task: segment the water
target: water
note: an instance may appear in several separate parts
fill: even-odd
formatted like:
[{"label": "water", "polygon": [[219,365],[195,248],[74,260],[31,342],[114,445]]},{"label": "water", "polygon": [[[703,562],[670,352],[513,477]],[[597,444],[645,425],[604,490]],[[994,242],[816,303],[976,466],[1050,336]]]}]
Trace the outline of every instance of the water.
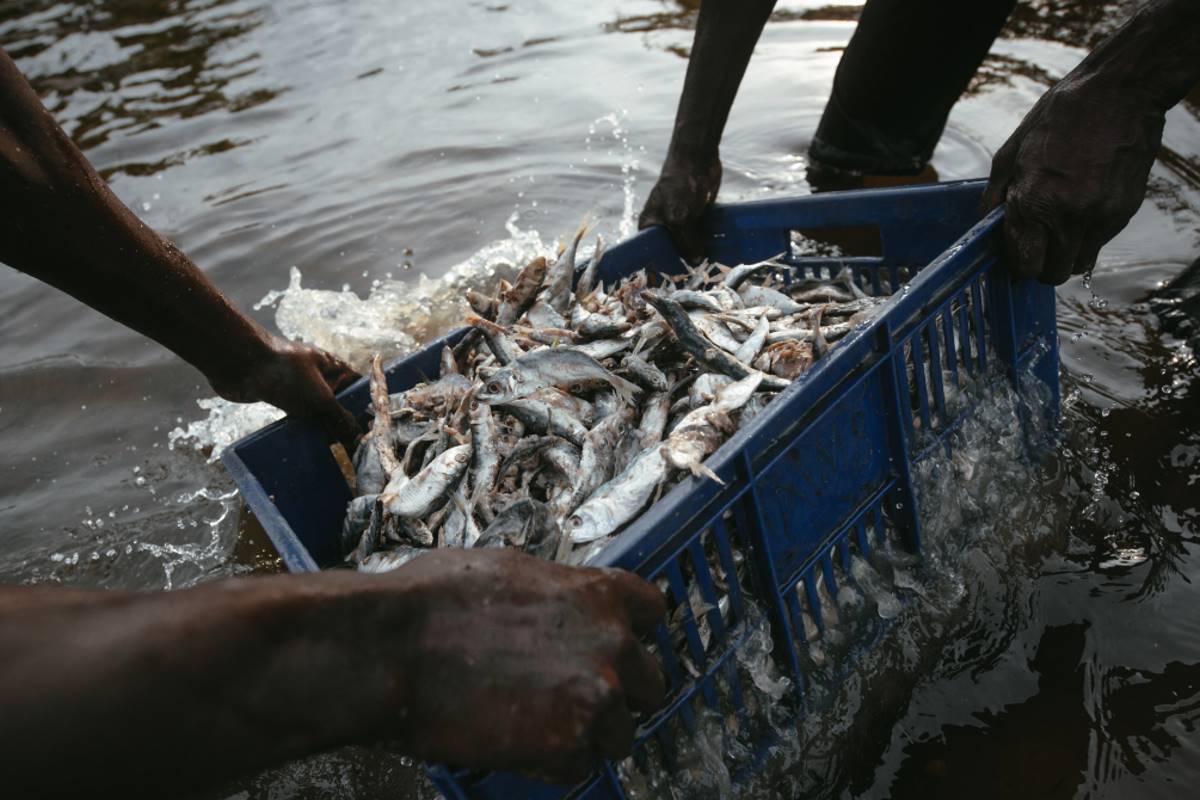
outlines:
[{"label": "water", "polygon": [[[590,212],[610,243],[630,231],[666,148],[690,40],[691,4],[639,1],[420,4],[185,0],[170,5],[30,0],[0,6],[0,37],[54,112],[131,207],[183,247],[237,304],[267,326],[362,359],[372,346],[401,351],[445,326],[457,290],[552,244]],[[874,654],[828,713],[806,721],[805,771],[778,783],[778,796],[819,786],[828,796],[1173,796],[1200,777],[1192,720],[1200,669],[1195,542],[1200,453],[1195,354],[1160,328],[1145,295],[1200,254],[1200,123],[1195,104],[1172,111],[1147,200],[1125,232],[1103,251],[1089,289],[1079,278],[1059,291],[1067,438],[1043,473],[1006,481],[1003,460],[959,463],[986,487],[980,495],[945,491],[960,507],[963,556],[952,566],[962,595],[933,594],[897,645]],[[0,269],[0,580],[137,588],[182,587],[213,578],[275,568],[275,560],[211,454],[271,413],[221,404],[196,372],[151,343],[10,269]],[[724,138],[724,200],[807,192],[804,152],[853,24],[808,2],[787,2],[760,42]],[[1086,44],[1112,25],[1111,3],[1023,2],[1013,25],[954,112],[933,164],[944,180],[986,174],[991,154],[1047,85],[1078,61]],[[266,773],[214,797],[368,796],[406,792],[414,772],[392,753],[352,749]],[[935,606],[956,609],[951,622],[939,622]]]}]

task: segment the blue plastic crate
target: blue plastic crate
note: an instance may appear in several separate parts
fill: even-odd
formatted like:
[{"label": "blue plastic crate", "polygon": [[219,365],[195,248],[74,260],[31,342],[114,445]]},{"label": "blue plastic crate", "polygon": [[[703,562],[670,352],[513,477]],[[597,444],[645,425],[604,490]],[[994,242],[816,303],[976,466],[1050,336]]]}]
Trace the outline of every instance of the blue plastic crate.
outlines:
[{"label": "blue plastic crate", "polygon": [[[1044,413],[1055,416],[1058,408],[1058,358],[1053,289],[1033,282],[1014,282],[998,264],[1002,210],[978,219],[983,182],[973,181],[716,206],[707,220],[709,257],[726,264],[758,261],[783,253],[795,277],[835,274],[848,264],[867,293],[893,295],[873,321],[852,332],[705,462],[726,484],[687,477],[623,531],[594,563],[626,568],[669,585],[672,605],[681,609],[682,637],[660,626],[656,647],[670,686],[668,705],[640,726],[634,761],[655,757],[669,772],[676,739],[693,731],[703,708],[744,711],[746,688],[734,657],[743,642],[751,607],[764,614],[770,626],[776,662],[792,682],[794,698],[802,702],[807,688],[806,631],[823,631],[823,608],[849,578],[851,560],[889,541],[919,552],[922,532],[911,477],[912,467],[941,444],[963,417],[983,373],[1000,368],[1021,392],[1019,375],[1033,373],[1054,401]],[[287,419],[250,435],[226,450],[222,459],[290,571],[312,571],[337,562],[340,526],[351,494],[319,429]],[[626,798],[617,769],[605,762],[590,781],[578,787],[549,786],[509,774],[454,773],[438,766],[429,773],[447,798]],[[663,229],[646,230],[608,252],[599,270],[607,283],[646,266],[664,274],[681,270],[679,254]],[[793,245],[794,231],[869,229],[882,249],[879,256],[813,257]],[[460,330],[388,368],[389,391],[401,391],[437,372],[440,349],[463,334]],[[339,396],[344,405],[365,421],[369,390],[362,380]],[[689,595],[703,599],[697,621]]]}]

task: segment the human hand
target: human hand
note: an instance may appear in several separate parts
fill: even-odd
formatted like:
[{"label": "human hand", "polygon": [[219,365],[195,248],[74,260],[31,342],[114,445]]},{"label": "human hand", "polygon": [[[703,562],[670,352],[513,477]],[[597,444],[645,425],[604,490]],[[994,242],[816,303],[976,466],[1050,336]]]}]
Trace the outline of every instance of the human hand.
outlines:
[{"label": "human hand", "polygon": [[1072,74],[1046,92],[994,157],[989,184],[984,196],[985,211],[1005,202],[1004,237],[1005,257],[1014,275],[1056,285],[1093,267],[1100,248],[1124,228],[1142,202],[1150,168],[1159,149],[1165,115],[1146,99],[1124,86],[1118,89],[1108,81]]},{"label": "human hand", "polygon": [[234,378],[226,379],[209,375],[211,386],[223,398],[236,402],[267,402],[297,418],[311,420],[322,426],[331,437],[345,446],[348,452],[354,452],[354,444],[361,432],[352,415],[336,401],[335,394],[359,377],[350,366],[335,356],[310,346],[270,336],[264,356],[254,361],[250,367],[242,367]]},{"label": "human hand", "polygon": [[709,160],[686,159],[668,156],[657,181],[650,193],[639,219],[639,230],[658,224],[666,227],[683,256],[692,261],[702,258],[704,253],[700,223],[703,213],[715,200],[721,183],[722,167],[719,158],[715,155]]},{"label": "human hand", "polygon": [[601,756],[618,760],[629,754],[636,727],[630,710],[651,712],[663,701],[664,681],[657,662],[638,642],[665,614],[667,604],[659,591],[633,574],[619,570],[567,567],[508,550],[438,551],[427,554],[378,580],[400,581],[416,606],[409,606],[414,630],[405,647],[404,683],[409,689],[401,693],[399,746],[406,752],[429,761],[482,769],[515,770],[558,783],[585,779]]}]

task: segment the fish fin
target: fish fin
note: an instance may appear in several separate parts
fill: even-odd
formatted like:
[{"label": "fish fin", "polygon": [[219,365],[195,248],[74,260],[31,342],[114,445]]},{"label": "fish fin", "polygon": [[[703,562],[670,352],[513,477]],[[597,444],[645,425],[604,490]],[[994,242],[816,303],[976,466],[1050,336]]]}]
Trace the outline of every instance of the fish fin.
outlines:
[{"label": "fish fin", "polygon": [[706,477],[711,479],[720,485],[724,486],[725,482],[714,472],[702,463],[696,462],[689,465],[689,470],[697,477]]},{"label": "fish fin", "polygon": [[632,404],[634,400],[634,394],[642,393],[641,387],[610,372],[610,377],[609,381],[620,398],[627,404]]},{"label": "fish fin", "polygon": [[821,325],[822,317],[825,307],[821,306],[816,312],[814,321],[813,342],[813,349],[814,359],[818,359],[822,357],[829,351],[830,347],[821,330]]}]

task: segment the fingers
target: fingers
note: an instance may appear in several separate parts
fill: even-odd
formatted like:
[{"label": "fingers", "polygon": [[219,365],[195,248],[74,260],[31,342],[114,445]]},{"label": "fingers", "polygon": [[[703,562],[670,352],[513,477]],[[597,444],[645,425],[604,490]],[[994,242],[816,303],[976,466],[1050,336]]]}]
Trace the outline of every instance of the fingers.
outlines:
[{"label": "fingers", "polygon": [[983,195],[981,205],[981,212],[985,214],[1005,201],[1007,190],[1011,180],[1012,168],[1017,150],[1015,136],[1007,141],[996,153],[992,162],[988,185]]},{"label": "fingers", "polygon": [[636,729],[632,715],[622,699],[620,692],[613,692],[610,700],[598,713],[594,720],[590,736],[590,742],[596,754],[611,760],[621,760],[630,754]]},{"label": "fingers", "polygon": [[645,713],[653,712],[661,706],[666,693],[665,678],[657,660],[642,646],[632,639],[617,660],[618,673],[628,706],[634,710]]},{"label": "fingers", "polygon": [[1097,261],[1099,251],[1108,239],[1097,231],[1094,225],[1085,233],[1072,269],[1072,274],[1085,274],[1091,272]]},{"label": "fingers", "polygon": [[322,360],[319,365],[319,372],[335,394],[341,391],[352,383],[359,379],[360,375],[343,360],[331,354],[321,351]]},{"label": "fingers", "polygon": [[638,576],[624,570],[611,569],[606,571],[610,580],[615,584],[622,596],[630,625],[635,635],[639,637],[648,636],[657,624],[663,620],[667,610],[667,603],[661,592],[655,587]]},{"label": "fingers", "polygon": [[346,448],[348,454],[353,454],[358,439],[362,433],[353,416],[335,400],[331,396],[329,403],[316,420],[331,438],[340,443]]},{"label": "fingers", "polygon": [[659,212],[648,205],[639,218],[639,230],[658,225],[665,227],[672,240],[683,257],[693,262],[704,257],[703,239],[698,220],[686,220],[680,221],[665,219]]},{"label": "fingers", "polygon": [[1006,261],[1014,277],[1025,279],[1039,277],[1044,266],[1049,237],[1049,233],[1045,226],[1034,220],[1026,219],[1019,204],[1010,201],[1006,209],[1003,230]]},{"label": "fingers", "polygon": [[1075,227],[1060,226],[1051,231],[1043,268],[1039,279],[1044,283],[1057,286],[1066,282],[1071,276],[1081,249],[1081,235]]}]

